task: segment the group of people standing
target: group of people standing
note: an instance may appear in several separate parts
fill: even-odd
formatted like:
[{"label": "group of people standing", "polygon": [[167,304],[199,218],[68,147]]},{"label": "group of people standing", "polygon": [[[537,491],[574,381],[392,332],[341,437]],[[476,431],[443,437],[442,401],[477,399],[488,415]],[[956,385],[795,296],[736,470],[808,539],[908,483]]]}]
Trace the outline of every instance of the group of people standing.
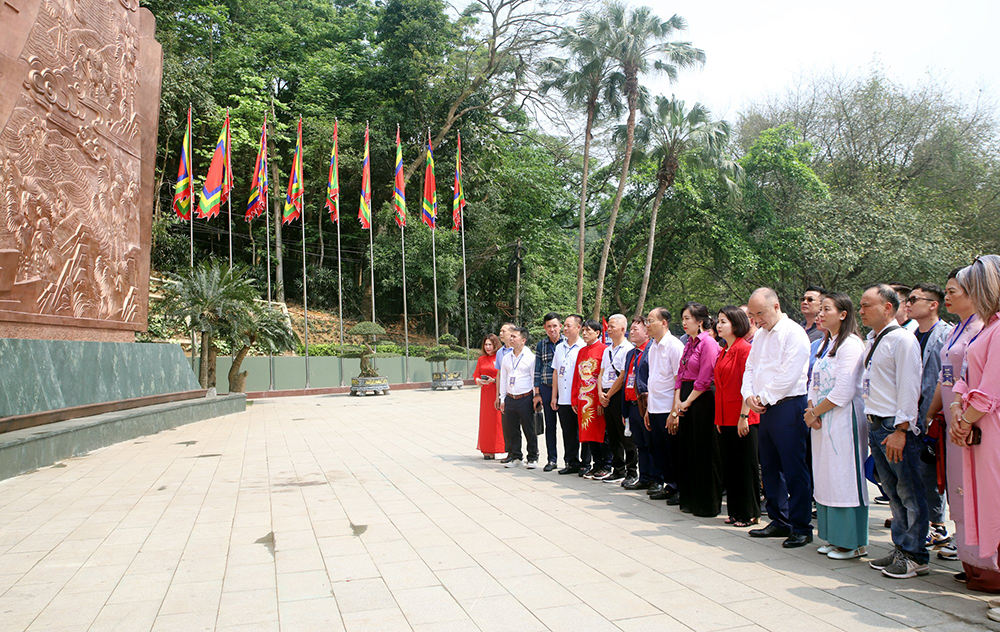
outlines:
[{"label": "group of people standing", "polygon": [[[999,593],[1000,495],[1000,255],[984,255],[948,276],[944,289],[934,284],[876,284],[865,289],[857,308],[849,295],[809,286],[800,300],[803,325],[783,313],[776,293],[767,287],[754,291],[745,306],[725,306],[713,316],[703,304],[688,302],[680,312],[681,338],[670,333],[671,313],[660,306],[631,322],[619,313],[608,318],[606,344],[600,324],[577,315],[546,314],[545,337],[529,350],[527,329],[508,324],[485,340],[474,378],[482,388],[479,448],[487,459],[504,452],[506,467],[538,467],[540,456],[535,413],[543,414],[547,473],[557,469],[557,425],[562,429],[564,466],[557,473],[619,484],[697,516],[718,517],[725,491],[727,523],[746,528],[759,523],[762,484],[769,524],[749,531],[750,537],[781,538],[786,549],[811,544],[815,517],[819,537],[827,543],[816,550],[839,561],[868,555],[868,474],[891,509],[892,552],[868,564],[892,579],[927,574],[930,554],[963,561],[964,570],[955,577],[975,590]],[[951,535],[945,525],[946,499],[957,531]],[[953,326],[938,316],[941,305],[959,321]],[[1000,609],[991,609],[989,617],[1000,621]],[[857,316],[869,332],[862,339]]]}]

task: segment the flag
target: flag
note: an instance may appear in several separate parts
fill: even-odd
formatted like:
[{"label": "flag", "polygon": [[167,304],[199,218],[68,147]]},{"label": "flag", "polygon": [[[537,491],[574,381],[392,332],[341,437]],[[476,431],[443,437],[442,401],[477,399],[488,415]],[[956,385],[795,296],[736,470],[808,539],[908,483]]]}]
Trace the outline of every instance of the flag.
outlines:
[{"label": "flag", "polygon": [[231,146],[229,113],[227,112],[223,128],[220,134],[206,178],[199,203],[198,214],[199,219],[210,219],[215,217],[219,214],[221,206],[228,198],[233,185],[232,176],[229,169],[229,154]]},{"label": "flag", "polygon": [[607,319],[602,319],[602,333],[601,338],[602,342],[606,343],[610,340],[608,332],[608,323]]},{"label": "flag", "polygon": [[362,178],[359,207],[358,218],[363,229],[371,229],[371,186],[370,165],[369,142],[369,131],[367,123],[366,125],[364,151],[364,155],[362,167]]},{"label": "flag", "polygon": [[183,142],[173,203],[173,207],[178,217],[185,220],[191,220],[191,204],[194,197],[193,186],[193,175],[191,171],[190,152],[190,142],[192,131],[191,118],[193,114],[189,105],[187,128]]},{"label": "flag", "polygon": [[406,226],[406,220],[405,184],[403,170],[401,145],[399,128],[397,125],[397,146],[395,170],[394,201],[395,220],[400,229]]},{"label": "flag", "polygon": [[430,135],[430,131],[428,129],[428,138],[424,188],[422,204],[422,218],[423,222],[433,229],[436,228],[436,213],[437,209],[436,186],[434,171],[433,150]]},{"label": "flag", "polygon": [[462,227],[462,219],[466,203],[461,182],[461,138],[459,132],[458,137],[454,189],[453,212],[453,229],[458,232]]},{"label": "flag", "polygon": [[266,113],[261,134],[260,144],[251,184],[251,189],[245,218],[248,222],[260,216],[264,211],[267,203],[268,181],[267,151],[266,147],[267,137]]},{"label": "flag", "polygon": [[282,224],[289,223],[301,217],[303,202],[302,198],[303,193],[302,142],[302,122],[301,115],[298,122],[297,141],[292,168],[289,178],[289,184],[284,207]]},{"label": "flag", "polygon": [[339,167],[338,150],[338,122],[335,120],[333,135],[333,147],[330,162],[330,167],[328,179],[326,199],[326,207],[330,214],[331,221],[338,223],[339,221],[338,205],[339,189],[339,180],[338,171]]}]

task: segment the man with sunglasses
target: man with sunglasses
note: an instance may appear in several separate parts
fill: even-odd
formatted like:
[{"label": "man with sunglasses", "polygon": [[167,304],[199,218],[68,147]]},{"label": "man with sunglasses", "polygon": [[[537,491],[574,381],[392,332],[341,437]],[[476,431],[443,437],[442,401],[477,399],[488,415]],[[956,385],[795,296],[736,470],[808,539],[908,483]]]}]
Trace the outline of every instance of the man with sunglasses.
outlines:
[{"label": "man with sunglasses", "polygon": [[815,342],[824,338],[825,334],[816,324],[816,318],[821,310],[823,296],[827,293],[822,287],[811,285],[803,293],[800,303],[800,310],[804,318],[804,322],[803,326],[808,336],[811,343]]},{"label": "man with sunglasses", "polygon": [[[917,422],[927,437],[928,430],[926,420],[927,412],[933,400],[941,368],[941,348],[947,341],[953,326],[939,318],[939,308],[944,299],[944,291],[937,285],[922,283],[914,286],[905,302],[905,315],[917,323],[917,328],[913,333],[920,345],[922,364],[921,389],[919,398]],[[938,490],[936,458],[932,460],[925,454],[930,462],[921,461],[923,480],[927,498],[930,528],[926,543],[929,548],[940,549],[950,543],[952,539],[945,524],[944,494]],[[945,449],[941,439],[931,443],[936,452]],[[940,437],[946,437],[946,433],[940,433]]]}]

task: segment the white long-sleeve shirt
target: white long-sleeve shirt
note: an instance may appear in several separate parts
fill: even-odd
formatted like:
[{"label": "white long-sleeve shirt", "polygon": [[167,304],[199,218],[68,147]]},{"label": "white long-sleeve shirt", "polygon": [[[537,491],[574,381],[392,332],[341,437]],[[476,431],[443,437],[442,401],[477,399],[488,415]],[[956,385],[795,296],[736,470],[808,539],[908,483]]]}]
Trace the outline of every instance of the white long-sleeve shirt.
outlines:
[{"label": "white long-sleeve shirt", "polygon": [[578,338],[571,346],[566,339],[560,342],[554,352],[551,368],[556,374],[555,385],[557,389],[557,405],[570,405],[572,401],[572,391],[573,373],[575,369],[578,352],[585,346],[582,338]]},{"label": "white long-sleeve shirt", "polygon": [[684,345],[668,331],[659,341],[651,337],[646,353],[648,364],[648,375],[647,386],[648,390],[647,407],[649,413],[658,414],[669,413],[673,405],[675,384],[680,362],[684,349]]},{"label": "white long-sleeve shirt", "polygon": [[501,402],[508,394],[515,395],[522,395],[533,390],[534,379],[535,357],[534,353],[525,347],[518,356],[512,351],[503,357],[501,363],[499,387]]},{"label": "white long-sleeve shirt", "polygon": [[759,396],[763,405],[770,406],[786,398],[807,394],[810,347],[809,337],[801,326],[782,314],[781,318],[769,331],[762,328],[755,335],[744,373],[741,394],[744,399],[753,396]]},{"label": "white long-sleeve shirt", "polygon": [[919,434],[920,430],[917,421],[922,373],[922,362],[919,343],[913,334],[903,328],[897,328],[884,335],[867,366],[865,361],[875,340],[874,332],[869,332],[864,352],[856,369],[861,373],[862,394],[866,414],[882,417],[895,417],[895,426],[908,422],[910,431]]}]

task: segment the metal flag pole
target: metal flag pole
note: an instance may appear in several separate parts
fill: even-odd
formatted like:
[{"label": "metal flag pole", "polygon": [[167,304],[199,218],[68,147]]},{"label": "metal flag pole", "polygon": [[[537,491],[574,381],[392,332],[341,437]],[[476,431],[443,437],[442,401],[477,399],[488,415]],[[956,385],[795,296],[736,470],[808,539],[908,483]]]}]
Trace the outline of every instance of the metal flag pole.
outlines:
[{"label": "metal flag pole", "polygon": [[404,315],[404,383],[409,383],[409,367],[408,363],[409,357],[408,324],[408,313],[407,304],[406,281],[405,252],[405,226],[401,226],[402,276],[403,305]]},{"label": "metal flag pole", "polygon": [[465,230],[464,211],[460,206],[460,227],[462,250],[463,274],[463,278],[465,329],[465,344],[467,352],[466,375],[466,379],[469,379],[470,375],[469,371],[471,362],[469,323],[467,283],[466,255],[465,242]]},{"label": "metal flag pole", "polygon": [[[272,308],[271,252],[269,221],[269,191],[266,190],[262,193],[264,197],[263,201],[265,210],[265,223],[267,239],[267,293],[268,309]],[[269,385],[268,390],[274,390],[274,362],[273,355],[269,350]],[[267,113],[265,113],[265,140],[263,150],[266,165],[267,155],[266,130],[267,122]],[[272,98],[272,109],[273,107],[273,96]],[[268,189],[271,187],[268,182]]]},{"label": "metal flag pole", "polygon": [[[435,242],[436,224],[436,191],[434,197],[432,211],[432,253],[433,285],[434,314],[435,326],[435,344],[439,344],[440,335],[439,334],[438,309],[437,283],[436,278],[436,246]],[[428,151],[431,151],[430,144],[430,129],[428,126]]]},{"label": "metal flag pole", "polygon": [[[231,157],[232,148],[231,145],[231,134],[230,111],[227,106],[226,124],[227,170],[226,182],[223,186],[230,184],[233,180],[232,176]],[[231,185],[227,197],[227,206],[229,241],[229,267],[232,271],[233,265],[232,228],[231,199],[232,201],[232,187]]]},{"label": "metal flag pole", "polygon": [[[188,146],[188,151],[192,153],[186,157],[188,161],[188,172],[190,196],[189,203],[189,218],[190,250],[190,266],[193,272],[194,262],[194,233],[193,228],[194,214],[196,202],[194,193],[193,154],[192,111],[192,106],[189,101],[187,136]],[[196,336],[192,322],[191,337],[191,360],[192,370],[195,371]]]},{"label": "metal flag pole", "polygon": [[[310,388],[309,353],[308,339],[309,331],[308,314],[307,291],[306,258],[306,246],[305,242],[306,236],[305,210],[306,206],[304,200],[304,183],[300,181],[299,185],[301,188],[301,206],[302,246],[303,268],[303,295],[305,346],[305,388]],[[302,160],[301,127],[302,119],[300,114],[299,127],[299,158],[299,170],[302,171]]]},{"label": "metal flag pole", "polygon": [[[338,191],[335,201],[336,214],[337,242],[338,293],[338,310],[339,332],[339,343],[342,350],[344,343],[343,309],[342,294],[341,255],[341,238],[339,204],[340,199],[339,190],[339,173],[337,175]],[[342,353],[338,353],[338,360],[340,379],[340,386],[344,386],[344,373]],[[334,148],[335,152],[338,150],[337,145],[338,139],[336,133],[334,136]],[[334,168],[339,170],[339,155]],[[335,130],[338,121],[335,118]]]},{"label": "metal flag pole", "polygon": [[[370,267],[371,283],[372,323],[376,323],[375,291],[374,262],[373,237],[374,227],[374,212],[368,200],[370,214],[368,227],[370,246]],[[369,124],[366,120],[366,149],[368,149],[369,173],[371,168],[370,157],[370,146],[368,142],[369,134]],[[377,355],[373,360],[375,366],[377,369]],[[370,191],[371,181],[369,174],[369,189]],[[362,195],[365,195],[366,191],[362,191]]]}]

